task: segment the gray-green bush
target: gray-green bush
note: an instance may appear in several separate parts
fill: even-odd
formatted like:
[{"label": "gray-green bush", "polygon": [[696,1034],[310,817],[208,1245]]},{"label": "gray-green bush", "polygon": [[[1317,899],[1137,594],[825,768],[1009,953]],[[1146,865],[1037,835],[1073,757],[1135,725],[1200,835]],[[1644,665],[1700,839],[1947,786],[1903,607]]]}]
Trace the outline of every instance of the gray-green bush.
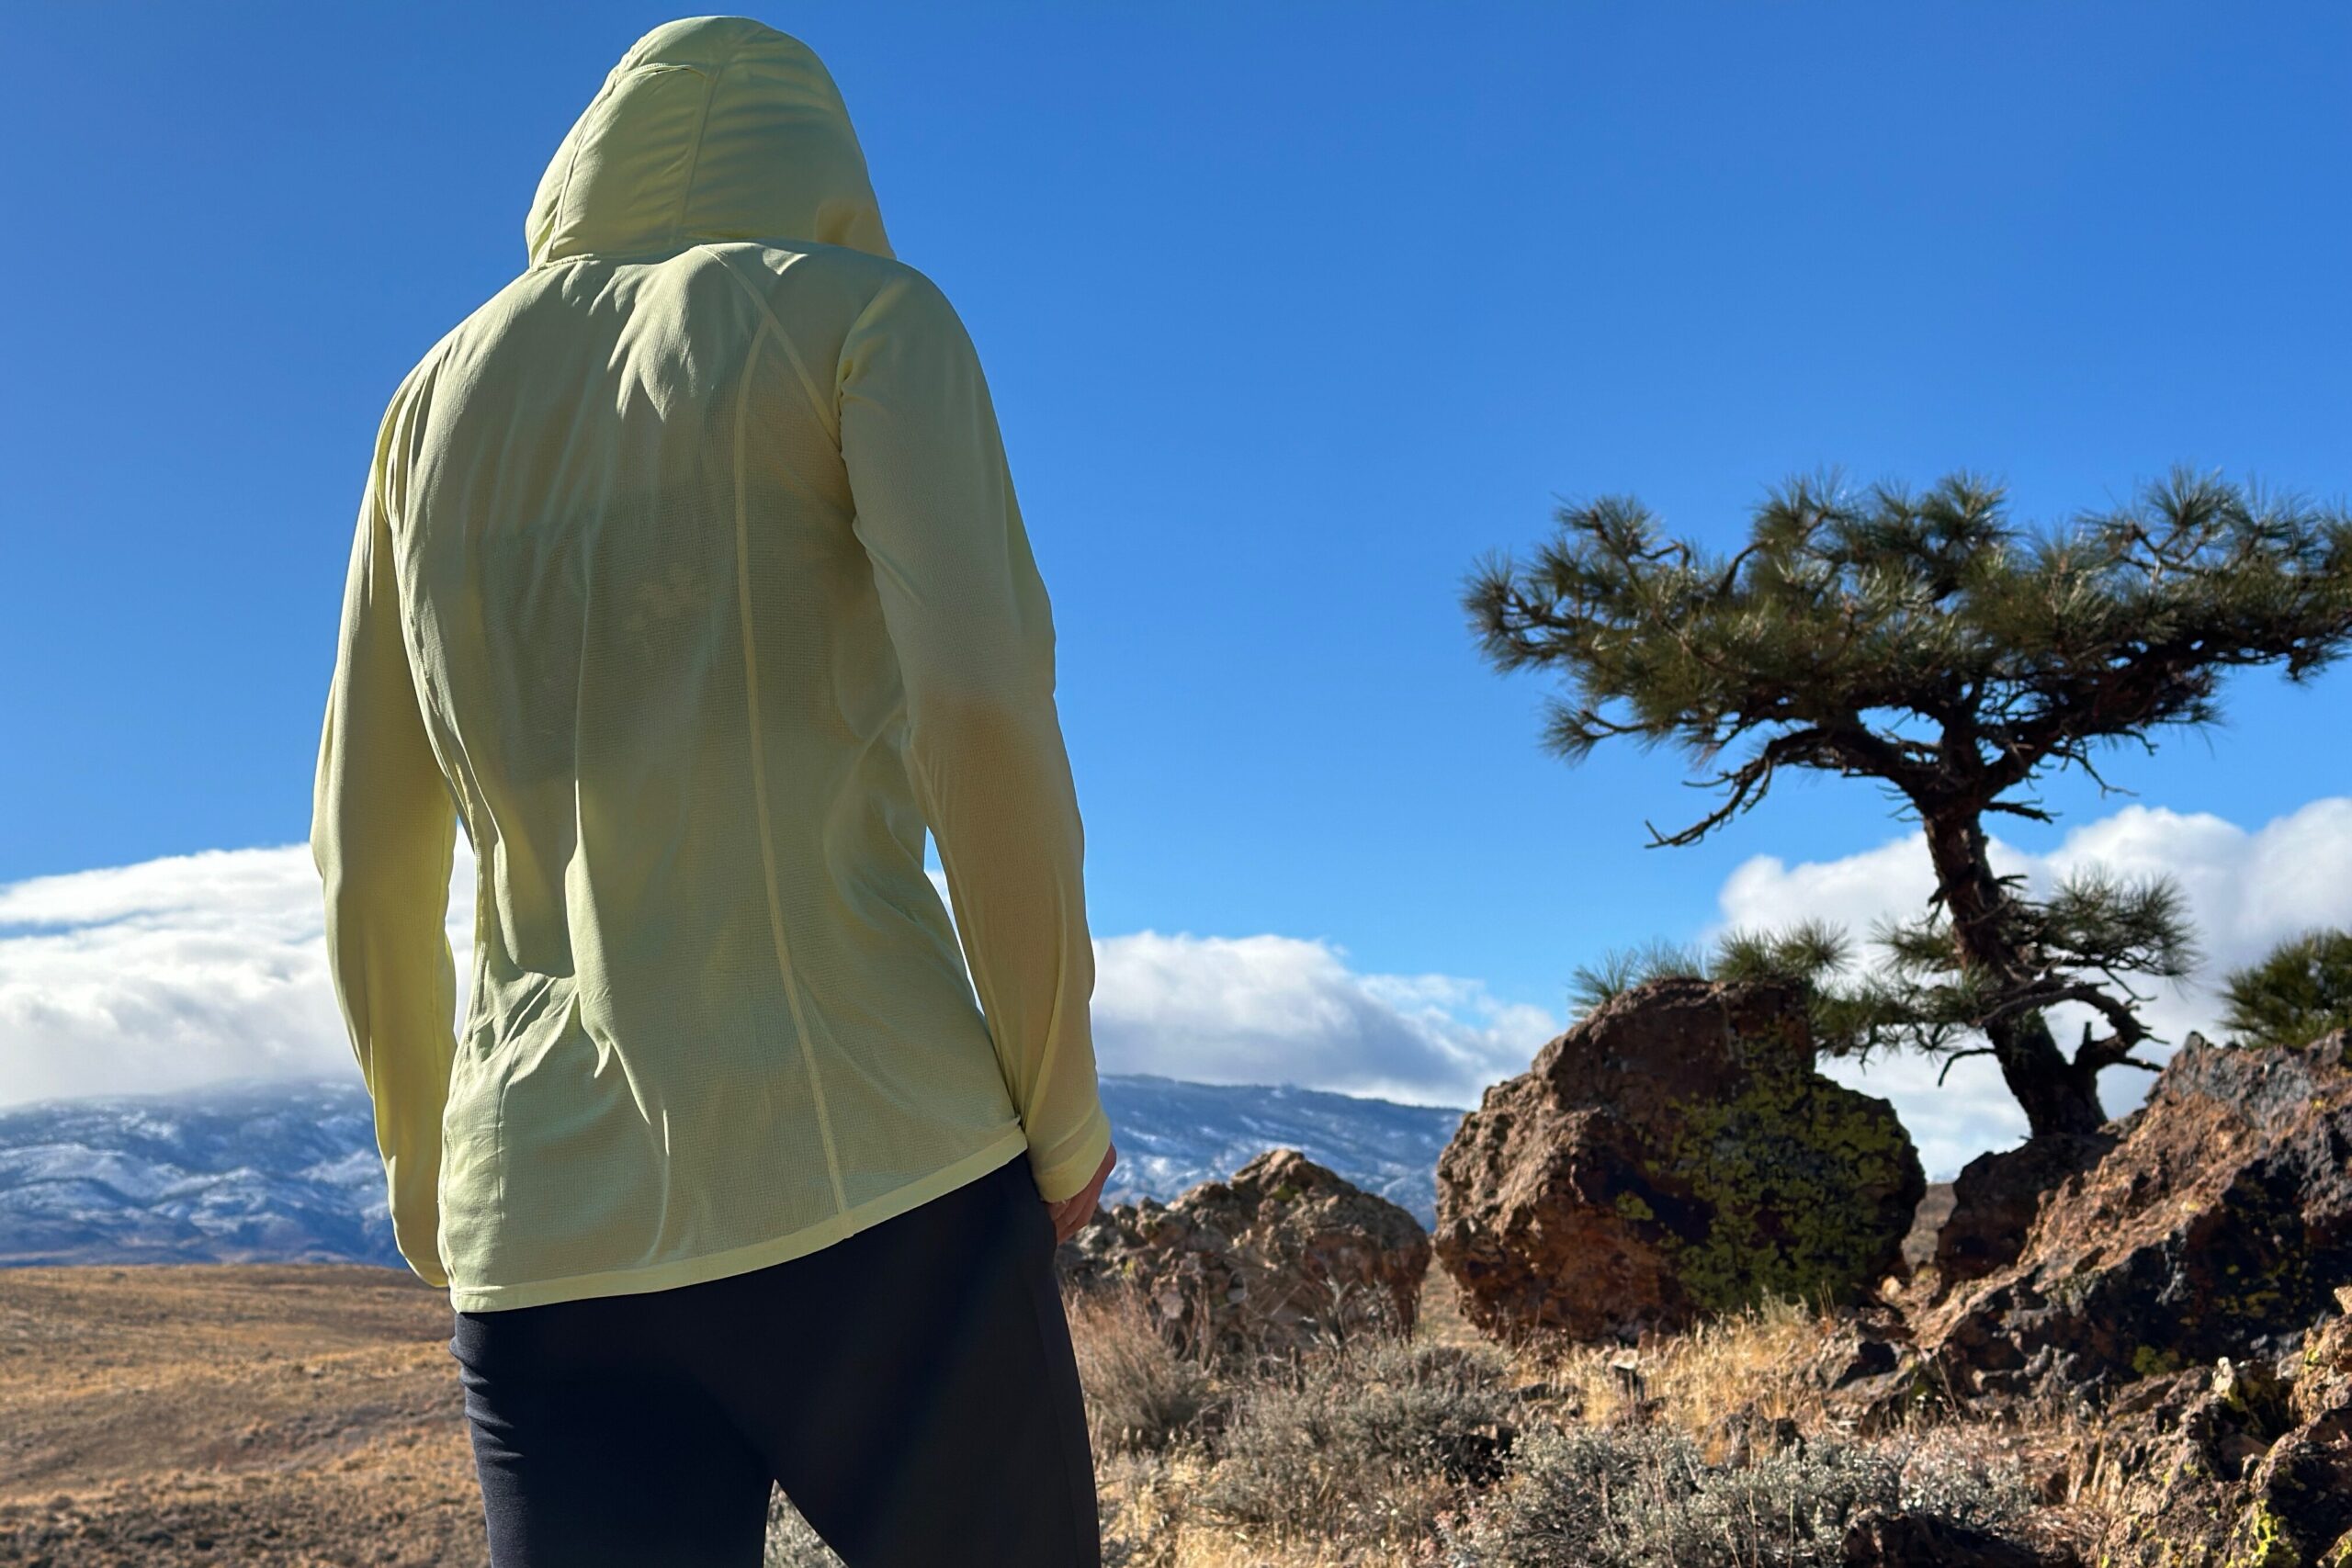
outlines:
[{"label": "gray-green bush", "polygon": [[1157,1453],[1209,1437],[1216,1426],[1217,1396],[1209,1372],[1200,1359],[1172,1347],[1150,1319],[1136,1293],[1129,1289],[1106,1289],[1069,1303],[1072,1337],[1094,1447],[1099,1454]]},{"label": "gray-green bush", "polygon": [[1653,1428],[1546,1428],[1532,1430],[1521,1439],[1513,1478],[1443,1533],[1450,1568],[1838,1568],[1847,1529],[1871,1511],[1917,1511],[1949,1525],[1996,1533],[2022,1517],[2029,1500],[2014,1477],[1986,1472],[1962,1458],[1903,1440],[1800,1444],[1759,1454],[1737,1468],[1709,1465],[1688,1437]]},{"label": "gray-green bush", "polygon": [[1283,1375],[1257,1382],[1240,1393],[1215,1469],[1199,1494],[1199,1505],[1211,1514],[1282,1540],[1311,1538],[1351,1545],[1426,1540],[1440,1511],[1503,1472],[1513,1438],[1514,1403],[1502,1359],[1487,1351],[1408,1343],[1394,1337],[1360,1337],[1298,1361]]},{"label": "gray-green bush", "polygon": [[826,1544],[797,1511],[779,1487],[771,1493],[763,1568],[844,1568],[840,1558]]}]

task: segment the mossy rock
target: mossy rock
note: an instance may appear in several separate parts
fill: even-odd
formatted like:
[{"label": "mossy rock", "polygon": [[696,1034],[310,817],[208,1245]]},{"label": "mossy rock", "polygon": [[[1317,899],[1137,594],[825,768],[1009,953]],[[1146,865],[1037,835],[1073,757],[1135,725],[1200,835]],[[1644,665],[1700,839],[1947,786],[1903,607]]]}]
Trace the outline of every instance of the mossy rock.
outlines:
[{"label": "mossy rock", "polygon": [[1927,1184],[1915,1149],[1889,1104],[1837,1084],[1816,1071],[1807,998],[1801,987],[1777,981],[1709,982],[1669,978],[1628,990],[1544,1048],[1527,1074],[1489,1089],[1440,1160],[1438,1249],[1474,1324],[1510,1337],[1526,1332],[1585,1341],[1630,1338],[1778,1297],[1843,1305],[1865,1301],[1903,1267],[1902,1247]]},{"label": "mossy rock", "polygon": [[1703,1234],[1668,1241],[1685,1289],[1700,1308],[1719,1314],[1776,1297],[1848,1305],[1870,1296],[1880,1280],[1901,1268],[1900,1246],[1925,1186],[1915,1147],[1886,1104],[1810,1073],[1783,1069],[1756,1076],[1728,1101],[1692,1106],[1672,1149],[1672,1168],[1710,1216]]}]

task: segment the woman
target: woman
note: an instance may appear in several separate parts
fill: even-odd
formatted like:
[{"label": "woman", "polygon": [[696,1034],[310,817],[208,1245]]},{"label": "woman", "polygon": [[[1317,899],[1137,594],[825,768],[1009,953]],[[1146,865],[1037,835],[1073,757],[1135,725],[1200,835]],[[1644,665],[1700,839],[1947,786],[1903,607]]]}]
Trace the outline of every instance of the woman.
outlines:
[{"label": "woman", "polygon": [[[1100,1551],[1088,1433],[1050,1255],[1091,1215],[1115,1156],[1094,1077],[1080,825],[1053,699],[1053,632],[973,346],[940,291],[891,255],[857,142],[828,73],[801,43],[745,18],[696,18],[656,28],[628,52],[560,146],[530,205],[527,269],[439,342],[401,384],[383,419],[359,515],[317,778],[313,832],[334,979],[374,1108],[399,1249],[423,1279],[446,1288],[495,1566],[756,1564],[775,1483],[850,1564],[1095,1564]],[[444,905],[459,821],[478,860],[469,1007],[458,1022]],[[926,828],[936,844],[955,920],[923,870]]]}]

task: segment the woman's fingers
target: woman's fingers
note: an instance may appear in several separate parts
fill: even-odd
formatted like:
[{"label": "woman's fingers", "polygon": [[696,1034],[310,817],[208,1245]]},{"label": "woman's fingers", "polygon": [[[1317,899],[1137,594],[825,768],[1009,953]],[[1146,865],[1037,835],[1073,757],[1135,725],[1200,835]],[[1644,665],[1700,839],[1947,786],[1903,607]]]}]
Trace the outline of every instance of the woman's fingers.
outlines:
[{"label": "woman's fingers", "polygon": [[1100,1201],[1100,1195],[1116,1161],[1117,1152],[1114,1144],[1107,1146],[1102,1161],[1087,1187],[1078,1193],[1060,1201],[1047,1203],[1058,1241],[1067,1241],[1090,1222]]}]

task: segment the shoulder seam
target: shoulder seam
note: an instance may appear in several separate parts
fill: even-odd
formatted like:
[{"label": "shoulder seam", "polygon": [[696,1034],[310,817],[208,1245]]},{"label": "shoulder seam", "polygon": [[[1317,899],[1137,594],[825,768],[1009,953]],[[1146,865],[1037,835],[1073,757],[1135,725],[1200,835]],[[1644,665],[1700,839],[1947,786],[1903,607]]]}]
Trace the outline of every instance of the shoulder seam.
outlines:
[{"label": "shoulder seam", "polygon": [[[759,310],[763,323],[763,331],[775,337],[793,368],[823,427],[838,447],[841,437],[834,409],[820,392],[791,337],[760,292],[742,276],[726,255],[707,243],[695,247],[718,265]],[[787,266],[797,264],[797,255]]]}]

